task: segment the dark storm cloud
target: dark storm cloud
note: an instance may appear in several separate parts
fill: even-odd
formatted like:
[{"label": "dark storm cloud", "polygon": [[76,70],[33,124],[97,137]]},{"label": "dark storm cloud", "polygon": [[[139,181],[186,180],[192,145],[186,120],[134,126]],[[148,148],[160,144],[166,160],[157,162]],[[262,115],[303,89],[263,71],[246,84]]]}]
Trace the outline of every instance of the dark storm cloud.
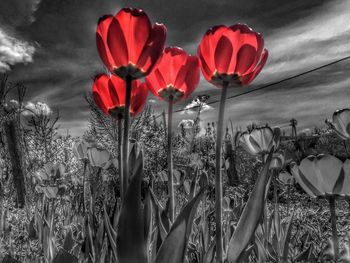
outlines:
[{"label": "dark storm cloud", "polygon": [[17,27],[23,25],[28,24],[34,21],[34,17],[33,14],[37,8],[41,0],[1,0],[0,17],[0,22],[4,23],[11,27]]},{"label": "dark storm cloud", "polygon": [[[12,36],[24,41],[36,50],[32,54],[33,63],[25,65],[16,63],[12,63],[11,79],[24,83],[28,88],[28,100],[47,102],[52,108],[59,108],[62,116],[61,123],[62,129],[68,128],[76,134],[81,129],[85,129],[88,116],[88,110],[83,95],[90,91],[93,76],[104,69],[96,51],[95,40],[95,29],[98,18],[105,14],[114,14],[123,6],[141,7],[147,12],[153,22],[163,22],[168,28],[167,44],[182,46],[189,52],[194,53],[203,34],[212,25],[223,24],[246,23],[264,35],[266,45],[271,53],[267,65],[250,88],[255,88],[265,83],[271,82],[342,56],[349,50],[347,42],[350,36],[348,18],[342,18],[349,15],[349,5],[341,1],[300,0],[294,1],[279,0],[267,1],[228,0],[216,1],[203,0],[169,1],[152,1],[148,0],[128,1],[100,0],[32,0],[28,1],[0,0],[0,30],[6,28]],[[314,74],[304,78],[288,82],[276,89],[251,95],[234,101],[227,106],[228,116],[243,125],[245,120],[259,120],[277,123],[294,114],[306,121],[318,114],[315,103],[307,101],[307,96],[315,98],[312,94],[318,88],[328,90],[328,86],[335,84],[337,92],[326,95],[338,100],[337,106],[344,97],[340,94],[345,91],[346,82],[344,73],[348,70],[349,64],[343,63],[328,71]],[[200,86],[191,98],[201,93],[211,94],[211,100],[215,100],[219,91],[202,79]],[[215,120],[217,112],[213,109],[204,113],[206,118]],[[165,103],[158,102],[152,104],[158,111],[164,107]],[[282,110],[276,110],[277,105],[273,101],[281,101]],[[325,100],[321,93],[317,96],[320,102]],[[184,107],[187,102],[181,102],[176,107]],[[180,121],[183,115],[178,114],[175,121]],[[231,95],[240,92],[231,90]],[[14,14],[21,14],[18,19]]]}]

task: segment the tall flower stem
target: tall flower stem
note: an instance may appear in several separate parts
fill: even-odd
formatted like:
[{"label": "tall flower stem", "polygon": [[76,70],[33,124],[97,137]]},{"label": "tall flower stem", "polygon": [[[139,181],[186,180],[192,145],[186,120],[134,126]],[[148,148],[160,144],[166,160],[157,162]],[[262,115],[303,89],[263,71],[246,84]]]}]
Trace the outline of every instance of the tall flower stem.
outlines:
[{"label": "tall flower stem", "polygon": [[278,204],[278,186],[277,179],[278,171],[274,170],[272,175],[273,179],[272,177],[274,189],[274,203],[277,204]]},{"label": "tall flower stem", "polygon": [[331,216],[332,236],[334,248],[334,260],[337,261],[339,257],[339,243],[337,233],[337,229],[336,225],[337,221],[335,209],[335,197],[333,196],[329,196],[328,199],[329,203],[329,207]]},{"label": "tall flower stem", "polygon": [[228,82],[224,82],[222,87],[220,104],[218,117],[216,145],[216,156],[215,179],[215,200],[216,222],[216,234],[215,238],[216,240],[217,262],[223,262],[223,250],[222,227],[222,181],[221,170],[222,148],[223,126],[225,107],[225,103],[228,85]]},{"label": "tall flower stem", "polygon": [[86,205],[85,201],[89,199],[87,197],[86,184],[86,173],[88,162],[88,160],[84,159],[83,168],[83,210],[84,216],[87,210]]},{"label": "tall flower stem", "polygon": [[123,181],[122,166],[123,168],[122,161],[122,131],[123,133],[122,124],[122,118],[118,118],[117,125],[118,132],[117,136],[118,144],[118,163],[120,183],[120,193],[121,199],[123,198],[125,191]]},{"label": "tall flower stem", "polygon": [[128,180],[129,168],[128,164],[129,142],[129,133],[130,111],[130,104],[131,96],[132,84],[132,80],[131,76],[127,76],[125,82],[126,80],[126,96],[125,100],[124,119],[124,125],[123,142],[122,155],[123,179],[122,178],[123,183],[124,195],[126,191],[128,184]]},{"label": "tall flower stem", "polygon": [[289,216],[290,204],[290,186],[288,183],[287,188],[287,218]]},{"label": "tall flower stem", "polygon": [[174,191],[173,170],[172,148],[172,124],[173,104],[173,96],[171,95],[169,96],[168,109],[168,123],[167,140],[167,144],[168,152],[167,150],[168,157],[167,155],[168,167],[168,188],[170,203],[170,207],[169,205],[170,211],[170,219],[172,223],[174,222],[175,214],[175,204]]},{"label": "tall flower stem", "polygon": [[348,156],[348,151],[347,147],[346,140],[344,140],[343,143],[345,150],[346,155]]}]

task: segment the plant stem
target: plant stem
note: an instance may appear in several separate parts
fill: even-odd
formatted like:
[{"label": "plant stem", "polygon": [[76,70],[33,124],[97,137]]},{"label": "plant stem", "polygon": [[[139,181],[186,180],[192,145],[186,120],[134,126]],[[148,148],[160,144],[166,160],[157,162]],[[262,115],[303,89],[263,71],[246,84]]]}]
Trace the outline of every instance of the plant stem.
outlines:
[{"label": "plant stem", "polygon": [[275,170],[274,169],[272,176],[274,178],[272,178],[274,186],[274,203],[277,204],[278,204],[278,189],[277,178],[278,172]]},{"label": "plant stem", "polygon": [[118,166],[120,182],[120,195],[121,199],[123,198],[124,194],[125,191],[123,182],[122,165],[122,119],[120,118],[119,117],[117,125],[118,133],[117,137],[118,143],[118,152],[119,150],[118,157]]},{"label": "plant stem", "polygon": [[168,157],[167,155],[168,167],[168,188],[170,203],[170,220],[173,224],[174,221],[175,215],[175,204],[174,191],[173,170],[172,148],[172,124],[173,104],[173,96],[171,95],[169,96],[168,109],[168,124],[167,139]]},{"label": "plant stem", "polygon": [[122,155],[123,161],[122,159],[123,175],[123,188],[124,194],[126,193],[128,185],[129,169],[128,163],[129,143],[129,133],[130,111],[130,102],[131,98],[132,82],[131,76],[127,76],[125,82],[126,80],[126,96],[125,100],[124,119],[124,127],[123,142]]},{"label": "plant stem", "polygon": [[85,158],[84,160],[83,173],[83,212],[85,216],[86,210],[87,212],[85,201],[86,203],[87,197],[87,195],[85,187],[86,181],[86,171],[88,162]]},{"label": "plant stem", "polygon": [[343,143],[345,150],[346,156],[348,156],[348,151],[346,143],[346,140],[344,140]]},{"label": "plant stem", "polygon": [[290,204],[290,186],[288,183],[287,188],[287,218],[289,216]]},{"label": "plant stem", "polygon": [[221,170],[222,148],[223,124],[224,119],[225,105],[226,96],[227,92],[228,82],[223,82],[221,94],[220,104],[218,117],[216,145],[216,156],[215,179],[215,200],[216,222],[216,237],[215,235],[216,240],[217,262],[223,262],[223,251],[222,228],[222,181]]},{"label": "plant stem", "polygon": [[339,246],[337,233],[337,229],[336,225],[337,221],[335,209],[335,197],[333,196],[329,196],[328,200],[329,202],[329,206],[331,217],[332,235],[333,242],[334,248],[334,260],[337,261],[339,257]]}]

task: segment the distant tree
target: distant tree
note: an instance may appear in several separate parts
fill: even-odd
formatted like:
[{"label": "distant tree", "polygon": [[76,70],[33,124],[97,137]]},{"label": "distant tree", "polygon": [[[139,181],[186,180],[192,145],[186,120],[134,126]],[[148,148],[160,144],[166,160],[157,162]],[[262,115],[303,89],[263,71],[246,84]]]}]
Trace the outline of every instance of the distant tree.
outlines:
[{"label": "distant tree", "polygon": [[57,135],[57,131],[59,127],[57,123],[60,117],[59,114],[59,110],[54,113],[49,113],[45,112],[41,109],[37,109],[37,111],[30,112],[26,123],[27,129],[27,138],[29,143],[31,147],[32,152],[36,155],[36,158],[40,157],[39,162],[40,162],[40,166],[52,160],[54,156],[53,145],[54,140]]},{"label": "distant tree", "polygon": [[[22,102],[25,95],[25,89],[23,85],[16,84],[14,85],[8,82],[8,75],[5,74],[0,77],[0,113],[1,135],[5,137],[3,141],[4,144],[10,160],[13,183],[17,194],[16,199],[16,204],[18,208],[23,208],[25,204],[25,183],[22,163],[21,140],[21,132],[19,119],[20,115]],[[7,98],[8,93],[13,89],[17,89],[18,101],[8,101]]]}]

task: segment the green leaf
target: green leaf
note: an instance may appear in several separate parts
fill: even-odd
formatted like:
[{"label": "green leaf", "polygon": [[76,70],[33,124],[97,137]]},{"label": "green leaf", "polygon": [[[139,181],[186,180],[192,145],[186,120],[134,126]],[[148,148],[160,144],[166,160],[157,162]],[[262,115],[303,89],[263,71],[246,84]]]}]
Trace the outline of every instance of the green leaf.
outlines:
[{"label": "green leaf", "polygon": [[52,263],[78,263],[78,259],[74,256],[69,253],[65,250],[61,248],[56,255],[53,260]]},{"label": "green leaf", "polygon": [[263,211],[265,200],[264,196],[265,194],[265,190],[269,176],[268,172],[273,152],[274,152],[274,147],[272,147],[262,171],[257,180],[253,190],[239,220],[237,227],[230,241],[228,248],[227,257],[229,262],[236,262],[242,252],[246,247],[250,241],[253,235],[261,217]]},{"label": "green leaf", "polygon": [[74,243],[72,232],[72,230],[70,229],[67,233],[65,238],[64,241],[63,245],[63,249],[67,251],[71,251],[72,247],[73,249]]},{"label": "green leaf", "polygon": [[313,245],[311,244],[308,248],[295,257],[294,260],[296,262],[310,262],[310,257],[311,259],[313,249]]},{"label": "green leaf", "polygon": [[150,190],[149,189],[146,193],[146,197],[144,203],[144,235],[146,246],[146,247],[150,247],[152,235],[153,223],[153,217],[154,211],[153,204],[151,198]]},{"label": "green leaf", "polygon": [[214,262],[215,242],[213,242],[210,246],[208,250],[204,255],[203,259],[203,263],[212,263]]},{"label": "green leaf", "polygon": [[111,246],[113,254],[115,258],[116,261],[117,257],[117,249],[115,239],[116,241],[116,235],[115,231],[111,225],[110,220],[107,213],[105,205],[103,210],[104,214],[103,213],[104,223],[106,230],[109,242]]},{"label": "green leaf", "polygon": [[141,200],[141,183],[143,175],[143,161],[142,152],[139,153],[134,163],[130,163],[130,167],[134,167],[133,171],[133,175],[131,179],[124,198],[118,222],[117,241],[117,249],[118,261],[119,263],[140,262],[147,262],[147,252],[144,237],[144,221]]},{"label": "green leaf", "polygon": [[28,235],[29,239],[38,239],[38,235],[36,230],[34,226],[35,224],[35,220],[34,215],[30,222],[28,228]]},{"label": "green leaf", "polygon": [[198,195],[193,198],[182,210],[176,219],[170,230],[170,231],[160,248],[156,257],[155,263],[183,263],[185,259],[185,255],[189,238],[192,228],[193,221],[196,213],[197,207],[199,203],[204,192],[202,190]]},{"label": "green leaf", "polygon": [[285,231],[282,244],[282,248],[283,252],[282,257],[282,262],[287,262],[288,257],[289,247],[291,238],[292,222],[293,224],[294,215],[294,211],[293,214],[291,216]]}]

